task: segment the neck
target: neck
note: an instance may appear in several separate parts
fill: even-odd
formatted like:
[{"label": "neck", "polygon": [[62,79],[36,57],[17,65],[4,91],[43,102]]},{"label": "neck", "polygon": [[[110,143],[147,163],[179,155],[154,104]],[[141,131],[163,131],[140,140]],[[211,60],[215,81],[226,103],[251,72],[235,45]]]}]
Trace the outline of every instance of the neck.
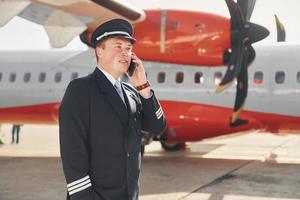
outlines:
[{"label": "neck", "polygon": [[122,76],[118,73],[113,73],[106,70],[107,74],[108,73],[112,76],[117,80]]},{"label": "neck", "polygon": [[121,77],[122,74],[118,73],[120,72],[115,72],[111,70],[105,69],[107,68],[100,67],[98,67],[102,65],[98,65],[97,67],[101,69],[102,70],[103,70],[112,76],[117,80]]}]

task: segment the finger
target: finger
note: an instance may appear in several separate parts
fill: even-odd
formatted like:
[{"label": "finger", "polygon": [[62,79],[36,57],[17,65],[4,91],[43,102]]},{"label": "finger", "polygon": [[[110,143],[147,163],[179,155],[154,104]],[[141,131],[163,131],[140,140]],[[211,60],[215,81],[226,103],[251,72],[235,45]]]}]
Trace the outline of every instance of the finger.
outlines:
[{"label": "finger", "polygon": [[139,59],[135,53],[133,52],[132,51],[132,56],[130,56],[134,59],[139,60]]}]

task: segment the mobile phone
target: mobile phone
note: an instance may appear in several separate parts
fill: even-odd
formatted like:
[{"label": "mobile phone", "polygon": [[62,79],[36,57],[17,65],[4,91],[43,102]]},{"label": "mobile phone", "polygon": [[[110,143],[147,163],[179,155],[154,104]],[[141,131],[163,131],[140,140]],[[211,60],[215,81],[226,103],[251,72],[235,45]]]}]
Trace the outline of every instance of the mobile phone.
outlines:
[{"label": "mobile phone", "polygon": [[131,58],[130,66],[129,64],[128,70],[129,71],[127,71],[129,76],[132,76],[136,68],[136,63],[133,62]]}]

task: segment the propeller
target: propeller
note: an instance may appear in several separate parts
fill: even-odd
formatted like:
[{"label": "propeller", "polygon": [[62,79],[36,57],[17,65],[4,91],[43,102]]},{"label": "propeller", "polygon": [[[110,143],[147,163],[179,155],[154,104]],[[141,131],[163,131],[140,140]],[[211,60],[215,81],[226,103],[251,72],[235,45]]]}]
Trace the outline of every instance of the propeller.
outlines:
[{"label": "propeller", "polygon": [[235,102],[230,124],[232,126],[239,125],[241,120],[238,120],[238,116],[244,105],[247,96],[248,86],[248,66],[252,63],[255,58],[255,51],[252,44],[261,40],[265,38],[269,35],[269,31],[265,28],[259,25],[249,22],[249,20],[252,14],[256,0],[238,0],[236,4],[233,0],[225,0],[230,13],[231,19],[231,52],[228,51],[224,52],[224,63],[227,64],[227,70],[224,77],[219,85],[216,90],[216,93],[220,93],[226,89],[237,79],[236,94]]},{"label": "propeller", "polygon": [[246,20],[249,21],[250,18],[254,9],[254,8],[256,1],[257,0],[250,0],[252,1],[245,0],[247,1],[243,0],[240,0],[236,3],[239,5],[241,12]]},{"label": "propeller", "polygon": [[285,42],[286,36],[285,28],[284,26],[281,22],[277,16],[276,14],[275,16],[277,31],[277,42]]}]

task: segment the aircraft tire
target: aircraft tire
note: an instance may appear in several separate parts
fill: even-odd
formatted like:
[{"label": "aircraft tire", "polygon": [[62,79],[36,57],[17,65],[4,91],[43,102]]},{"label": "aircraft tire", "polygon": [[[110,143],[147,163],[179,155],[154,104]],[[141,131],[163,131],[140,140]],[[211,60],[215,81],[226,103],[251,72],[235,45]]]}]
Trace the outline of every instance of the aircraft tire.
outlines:
[{"label": "aircraft tire", "polygon": [[185,144],[184,142],[180,142],[176,143],[172,142],[173,143],[165,141],[161,141],[161,145],[162,147],[165,151],[174,152],[182,150],[184,150],[186,145]]}]

